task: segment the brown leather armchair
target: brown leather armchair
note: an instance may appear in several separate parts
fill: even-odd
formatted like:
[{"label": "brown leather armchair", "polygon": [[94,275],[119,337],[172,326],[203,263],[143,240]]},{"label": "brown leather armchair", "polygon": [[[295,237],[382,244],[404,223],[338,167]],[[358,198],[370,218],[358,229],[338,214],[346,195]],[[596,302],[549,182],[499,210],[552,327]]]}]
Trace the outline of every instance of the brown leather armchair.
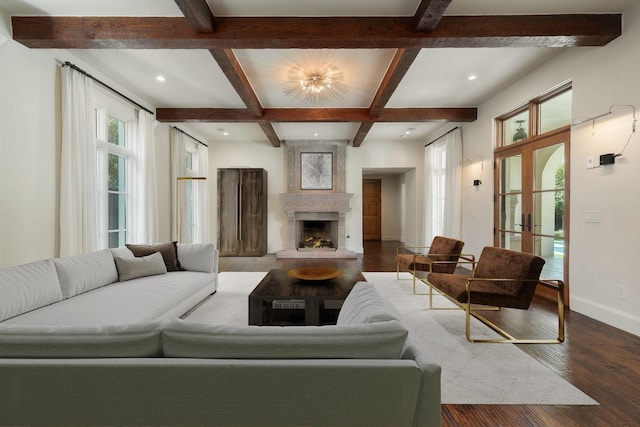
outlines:
[{"label": "brown leather armchair", "polygon": [[[434,272],[450,274],[455,272],[456,267],[462,257],[469,263],[471,255],[462,255],[463,241],[443,236],[435,236],[430,246],[402,246],[397,249],[396,257],[397,271],[397,278],[401,279],[400,275],[401,269],[408,272],[412,275],[414,295],[419,293],[416,290],[416,276],[421,272],[429,273]],[[418,278],[423,279],[424,275]]]},{"label": "brown leather armchair", "polygon": [[[434,287],[465,312],[467,340],[471,342],[545,343],[559,343],[564,341],[564,283],[560,280],[539,279],[545,261],[536,255],[493,247],[485,247],[480,255],[472,277],[456,274],[430,273],[425,282],[430,285],[430,308],[434,309],[432,294]],[[557,292],[558,334],[556,339],[522,339],[516,338],[477,312],[489,309],[512,308],[528,310],[538,285],[549,287]],[[476,318],[501,335],[505,339],[475,339],[471,337],[471,315]]]}]

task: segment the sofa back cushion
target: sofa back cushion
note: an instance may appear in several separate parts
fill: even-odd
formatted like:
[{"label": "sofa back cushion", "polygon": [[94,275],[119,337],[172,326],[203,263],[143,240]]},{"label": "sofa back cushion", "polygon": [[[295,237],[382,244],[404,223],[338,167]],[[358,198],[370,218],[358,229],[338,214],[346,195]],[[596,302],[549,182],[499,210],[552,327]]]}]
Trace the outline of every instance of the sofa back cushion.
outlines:
[{"label": "sofa back cushion", "polygon": [[340,310],[337,321],[337,325],[345,325],[363,323],[383,322],[393,320],[399,320],[399,314],[395,307],[376,290],[375,286],[368,282],[357,282],[345,300]]},{"label": "sofa back cushion", "polygon": [[0,324],[0,358],[106,358],[129,357],[158,357],[162,355],[161,331],[162,327],[162,322],[149,322],[135,324],[99,326],[44,326]]},{"label": "sofa back cushion", "polygon": [[120,282],[131,280],[136,278],[162,274],[166,274],[167,272],[166,266],[160,253],[158,252],[142,257],[129,257],[121,258],[117,256],[114,256],[114,260],[116,265]]},{"label": "sofa back cushion", "polygon": [[166,267],[167,272],[182,270],[177,257],[177,242],[166,242],[168,243],[144,244],[126,244],[125,246],[137,257],[147,256],[157,252],[161,253]]},{"label": "sofa back cushion", "polygon": [[163,331],[163,351],[165,357],[180,357],[230,359],[399,359],[407,336],[407,331],[398,321],[342,326],[333,325],[323,326],[298,326],[292,327],[213,325],[205,323],[176,320],[166,325]]},{"label": "sofa back cushion", "polygon": [[211,243],[202,243],[180,244],[177,244],[177,253],[178,259],[182,268],[189,271],[210,272],[217,272],[216,257],[216,247]]},{"label": "sofa back cushion", "polygon": [[0,269],[0,321],[7,319],[56,302],[62,300],[63,296],[55,266],[51,260],[42,260],[36,262]]},{"label": "sofa back cushion", "polygon": [[85,254],[53,259],[59,279],[60,285],[64,298],[68,298],[114,282],[118,281],[118,274],[112,254],[109,249],[102,250]]}]

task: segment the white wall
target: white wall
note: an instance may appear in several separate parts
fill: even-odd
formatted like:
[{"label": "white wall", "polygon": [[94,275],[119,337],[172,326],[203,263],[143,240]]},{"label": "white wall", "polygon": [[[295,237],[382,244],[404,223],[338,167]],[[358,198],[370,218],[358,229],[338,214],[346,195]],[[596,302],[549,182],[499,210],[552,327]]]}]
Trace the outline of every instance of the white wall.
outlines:
[{"label": "white wall", "polygon": [[[0,193],[2,197],[0,205],[0,267],[11,266],[59,255],[59,172],[61,132],[60,123],[60,63],[69,60],[137,101],[141,100],[66,51],[29,49],[11,39],[0,44]],[[158,162],[167,162],[158,168],[157,175],[159,197],[164,206],[169,206],[169,174],[168,125],[159,125],[156,129]],[[161,238],[170,239],[170,209],[161,209],[159,220]],[[8,17],[0,10],[0,42],[7,27]]]},{"label": "white wall", "polygon": [[[640,136],[634,135],[622,158],[618,158],[615,165],[592,169],[586,169],[586,159],[593,156],[597,162],[600,154],[621,151],[631,133],[632,121],[631,108],[620,108],[612,116],[596,121],[597,134],[593,137],[590,124],[573,127],[571,137],[571,158],[569,278],[572,309],[640,336],[640,251],[636,243],[640,240],[640,228],[637,223],[640,204]],[[624,35],[603,48],[578,48],[565,51],[480,106],[476,122],[463,125],[464,158],[484,157],[484,176],[482,185],[476,188],[469,185],[473,178],[472,167],[464,167],[463,239],[466,243],[465,249],[478,255],[483,246],[493,244],[492,194],[493,190],[492,155],[494,138],[493,118],[567,80],[573,80],[573,117],[576,121],[607,112],[612,104],[630,104],[640,108],[640,14],[640,4],[624,14]],[[601,223],[585,223],[585,211],[600,210]],[[618,285],[623,286],[623,297]]]}]

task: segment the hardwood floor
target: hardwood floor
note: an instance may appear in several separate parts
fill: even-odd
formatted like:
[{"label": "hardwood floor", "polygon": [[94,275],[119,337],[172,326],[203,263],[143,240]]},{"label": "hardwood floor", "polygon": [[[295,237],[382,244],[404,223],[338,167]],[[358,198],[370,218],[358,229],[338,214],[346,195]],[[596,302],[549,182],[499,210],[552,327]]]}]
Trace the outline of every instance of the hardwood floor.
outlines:
[{"label": "hardwood floor", "polygon": [[[443,405],[442,426],[515,426],[607,426],[640,426],[640,337],[627,333],[575,312],[568,312],[566,318],[566,340],[563,344],[541,345],[517,345],[520,349],[535,358],[600,403],[596,406],[504,405]],[[358,268],[363,271],[396,271],[394,260],[395,251],[400,242],[394,241],[367,241],[364,246],[364,255],[352,260],[290,259],[276,259],[275,254],[257,258],[221,257],[219,271],[267,271],[272,268],[291,268],[305,266],[329,265],[339,268]],[[551,325],[545,332],[553,333],[552,326],[554,321],[553,302],[538,297],[528,312],[504,310],[497,315],[497,321],[506,328],[525,335],[540,324]]]}]

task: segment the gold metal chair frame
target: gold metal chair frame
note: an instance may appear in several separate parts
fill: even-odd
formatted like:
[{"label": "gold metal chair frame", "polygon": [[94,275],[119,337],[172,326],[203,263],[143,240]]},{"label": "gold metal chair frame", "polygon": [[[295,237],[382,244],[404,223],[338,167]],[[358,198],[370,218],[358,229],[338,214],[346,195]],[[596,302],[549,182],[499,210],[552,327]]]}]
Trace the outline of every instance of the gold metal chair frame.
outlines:
[{"label": "gold metal chair frame", "polygon": [[[414,270],[408,269],[407,272],[411,273],[412,279],[404,279],[400,277],[400,264],[396,262],[397,272],[396,270],[398,280],[413,280],[413,293],[416,295],[431,295],[432,291],[431,290],[432,286],[426,281],[426,278],[421,278],[417,277],[417,272],[423,272],[428,274],[431,271],[423,270],[417,270],[415,267],[417,257],[424,257],[451,256],[451,254],[428,254],[428,250],[431,246],[402,246],[397,248],[396,253],[396,257],[399,255],[413,255],[413,260],[409,265],[414,264]],[[432,260],[430,265],[459,264],[463,264],[468,263],[472,264],[472,274],[475,270],[476,261],[474,254],[460,254],[457,261],[442,261]],[[428,285],[430,289],[429,293],[416,292],[416,278],[422,282]],[[412,251],[412,253],[399,252],[404,249]],[[416,254],[415,250],[421,251]]]},{"label": "gold metal chair frame", "polygon": [[[431,309],[438,310],[442,310],[461,309],[465,311],[465,321],[466,337],[469,342],[474,343],[503,343],[526,344],[551,344],[564,342],[565,337],[564,320],[564,284],[563,280],[549,279],[523,280],[519,279],[477,278],[469,277],[466,282],[467,303],[461,303],[436,288],[426,281],[430,288],[429,304]],[[505,330],[478,313],[478,311],[495,311],[500,309],[500,307],[480,306],[470,303],[471,299],[471,283],[480,281],[503,282],[536,282],[557,292],[558,335],[556,339],[539,339],[517,338],[510,334]],[[471,337],[471,315],[480,321],[503,337],[505,339],[476,339]],[[450,308],[446,307],[434,307],[432,301],[433,289],[456,305],[457,307]]]}]

